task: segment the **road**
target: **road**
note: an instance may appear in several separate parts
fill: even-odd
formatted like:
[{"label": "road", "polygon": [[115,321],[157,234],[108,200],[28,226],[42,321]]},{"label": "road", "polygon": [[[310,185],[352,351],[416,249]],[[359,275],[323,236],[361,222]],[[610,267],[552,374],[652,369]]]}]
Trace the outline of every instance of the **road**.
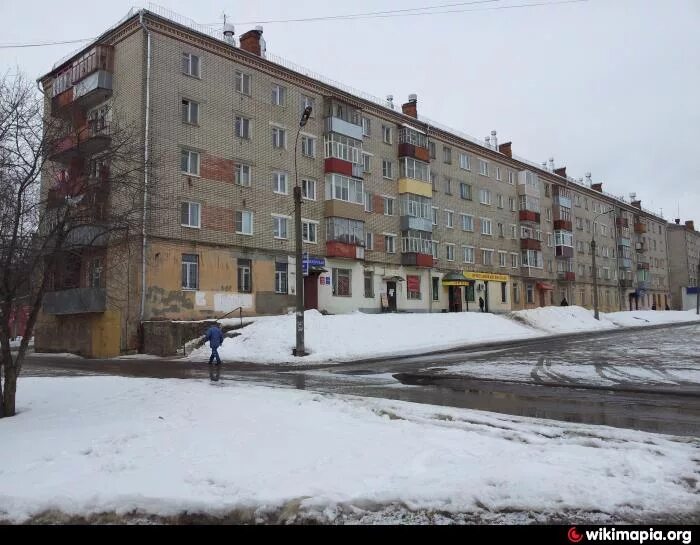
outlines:
[{"label": "road", "polygon": [[[600,334],[556,339],[538,339],[496,347],[463,349],[440,354],[331,365],[296,367],[226,363],[220,372],[223,380],[276,385],[329,393],[380,397],[415,402],[485,410],[509,414],[606,425],[679,435],[700,436],[700,383],[692,380],[693,372],[700,378],[700,326],[693,325]],[[193,379],[208,379],[206,364],[184,360],[139,359],[89,360],[46,355],[30,355],[25,365],[23,376],[83,375],[101,374],[142,377]],[[557,372],[551,362],[566,363],[569,369],[586,369],[595,379]],[[469,372],[472,367],[480,370],[479,377]]]}]

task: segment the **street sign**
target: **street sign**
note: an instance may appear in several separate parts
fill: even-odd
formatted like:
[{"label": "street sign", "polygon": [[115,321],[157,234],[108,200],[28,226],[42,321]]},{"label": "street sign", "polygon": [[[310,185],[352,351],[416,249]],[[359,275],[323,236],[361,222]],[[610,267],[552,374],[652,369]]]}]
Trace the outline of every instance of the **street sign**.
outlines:
[{"label": "street sign", "polygon": [[309,267],[323,267],[325,264],[325,258],[310,257],[305,253],[302,263],[303,275],[308,277]]}]

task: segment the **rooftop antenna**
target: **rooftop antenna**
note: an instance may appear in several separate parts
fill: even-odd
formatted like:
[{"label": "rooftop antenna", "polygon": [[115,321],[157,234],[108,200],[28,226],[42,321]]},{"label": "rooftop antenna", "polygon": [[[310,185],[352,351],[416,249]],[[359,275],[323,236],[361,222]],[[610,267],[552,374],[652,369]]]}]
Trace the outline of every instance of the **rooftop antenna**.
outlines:
[{"label": "rooftop antenna", "polygon": [[233,24],[227,23],[227,17],[225,12],[222,13],[223,23],[223,31],[224,41],[231,45],[235,46],[235,42],[234,35],[235,33]]}]

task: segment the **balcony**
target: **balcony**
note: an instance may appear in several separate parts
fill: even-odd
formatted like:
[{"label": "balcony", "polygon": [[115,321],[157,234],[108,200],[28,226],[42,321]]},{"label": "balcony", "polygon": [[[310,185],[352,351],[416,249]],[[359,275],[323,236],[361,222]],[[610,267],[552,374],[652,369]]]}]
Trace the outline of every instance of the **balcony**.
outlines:
[{"label": "balcony", "polygon": [[618,245],[624,247],[630,247],[631,245],[631,240],[628,238],[624,237],[620,237],[619,239],[618,237]]},{"label": "balcony", "polygon": [[57,291],[48,292],[44,295],[42,308],[45,313],[55,315],[63,315],[87,313],[97,313],[106,311],[106,290],[103,288],[75,288]]},{"label": "balcony", "polygon": [[647,251],[647,247],[645,243],[641,242],[637,242],[636,244],[635,242],[635,248],[636,252],[643,253]]},{"label": "balcony", "polygon": [[572,201],[570,197],[555,194],[553,199],[553,203],[555,206],[559,206],[564,207],[570,209],[572,208]]},{"label": "balcony", "polygon": [[621,288],[632,288],[633,286],[633,280],[629,279],[619,279],[619,284]]},{"label": "balcony", "polygon": [[350,259],[364,259],[364,247],[355,244],[351,244],[338,241],[326,241],[326,257],[334,257]]},{"label": "balcony", "polygon": [[408,193],[425,197],[432,198],[433,192],[431,181],[426,182],[410,178],[400,178],[398,181],[398,190],[399,194]]},{"label": "balcony", "polygon": [[623,217],[617,217],[615,221],[616,226],[619,228],[628,228],[629,226],[628,219]]},{"label": "balcony", "polygon": [[558,219],[554,220],[554,230],[561,230],[565,231],[572,232],[573,228],[572,226],[572,222],[568,220],[567,220]]},{"label": "balcony", "polygon": [[74,92],[73,99],[74,103],[82,109],[87,110],[94,107],[108,99],[112,94],[112,74],[104,70],[100,70],[91,74],[82,80],[76,83],[73,88]]},{"label": "balcony", "polygon": [[649,270],[650,267],[650,263],[647,261],[638,261],[637,264],[637,270]]},{"label": "balcony", "polygon": [[425,148],[408,143],[399,143],[398,152],[398,157],[411,157],[424,162],[430,162],[430,156],[428,148]]},{"label": "balcony", "polygon": [[631,270],[632,266],[632,260],[629,258],[619,258],[619,268],[625,270]]},{"label": "balcony", "polygon": [[325,119],[325,131],[328,133],[332,132],[340,134],[356,140],[362,141],[363,137],[363,131],[362,126],[344,120],[338,117],[331,116]]},{"label": "balcony", "polygon": [[414,252],[405,252],[401,254],[401,264],[406,266],[423,267],[428,268],[433,267],[433,259],[432,255]]},{"label": "balcony", "polygon": [[634,232],[638,234],[642,234],[647,233],[647,225],[643,223],[635,223],[634,226]]},{"label": "balcony", "polygon": [[558,257],[570,258],[574,256],[574,251],[573,247],[569,246],[557,245],[555,248],[555,256]]},{"label": "balcony", "polygon": [[540,223],[541,219],[540,214],[541,213],[528,210],[519,210],[519,219],[521,222],[526,221],[537,223]]},{"label": "balcony", "polygon": [[401,215],[400,218],[400,227],[402,231],[411,230],[421,231],[431,233],[433,228],[432,220],[427,218],[422,218],[413,216],[405,215]]},{"label": "balcony", "polygon": [[325,173],[336,173],[344,175],[349,177],[353,175],[353,163],[342,159],[336,158],[326,158],[324,164],[324,169]]},{"label": "balcony", "polygon": [[570,282],[574,282],[575,280],[575,273],[573,272],[566,272],[560,271],[562,272],[558,272],[558,279],[564,281]]},{"label": "balcony", "polygon": [[348,202],[335,199],[329,199],[324,201],[324,216],[328,218],[335,217],[351,219],[361,221],[365,220],[364,206],[361,204]]},{"label": "balcony", "polygon": [[542,247],[542,244],[540,240],[529,238],[522,238],[520,241],[520,246],[521,250],[532,250],[541,251]]},{"label": "balcony", "polygon": [[76,133],[69,134],[57,140],[54,145],[53,151],[48,158],[52,161],[64,164],[69,164],[74,158],[82,156],[84,157],[99,153],[107,149],[111,138],[108,124],[101,124],[98,129],[94,124],[89,124],[91,125],[80,127]]}]

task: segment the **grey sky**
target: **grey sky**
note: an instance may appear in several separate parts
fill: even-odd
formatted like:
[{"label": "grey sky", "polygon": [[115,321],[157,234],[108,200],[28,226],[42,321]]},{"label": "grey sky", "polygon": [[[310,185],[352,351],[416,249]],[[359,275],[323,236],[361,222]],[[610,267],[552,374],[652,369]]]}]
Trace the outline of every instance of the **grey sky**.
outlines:
[{"label": "grey sky", "polygon": [[[399,105],[411,93],[417,93],[419,114],[480,138],[496,128],[500,142],[512,140],[514,153],[539,163],[551,157],[576,179],[591,170],[594,181],[603,181],[603,189],[618,196],[636,192],[644,207],[660,211],[672,222],[680,203],[680,218],[700,220],[700,104],[700,0],[590,0],[585,3],[422,16],[338,21],[266,24],[264,33],[269,51],[346,84],[379,97],[392,94]],[[96,35],[121,18],[133,4],[127,0],[100,2],[93,0],[2,0],[2,43],[68,40]],[[452,0],[356,0],[352,3],[315,0],[225,1],[221,0],[175,1],[160,0],[161,5],[204,24],[220,21],[223,10],[235,22],[388,10],[456,2]],[[0,69],[13,71],[16,64],[33,78],[49,70],[53,62],[80,45],[76,44],[24,49],[0,49]],[[504,0],[465,8],[529,3],[534,0]],[[236,25],[238,36],[253,26]]]}]

